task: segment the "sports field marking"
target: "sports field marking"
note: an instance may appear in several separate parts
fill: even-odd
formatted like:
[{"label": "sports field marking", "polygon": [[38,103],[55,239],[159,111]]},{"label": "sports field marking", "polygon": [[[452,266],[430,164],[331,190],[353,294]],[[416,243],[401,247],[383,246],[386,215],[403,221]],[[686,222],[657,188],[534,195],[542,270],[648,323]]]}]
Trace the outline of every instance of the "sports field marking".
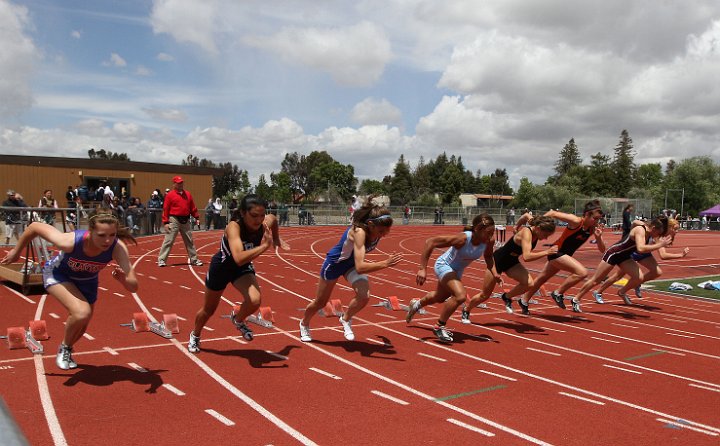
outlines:
[{"label": "sports field marking", "polygon": [[681,421],[673,421],[661,418],[656,418],[656,420],[669,425],[676,428],[688,429],[697,432],[712,436],[716,436],[720,435],[719,433],[697,428],[689,425]]},{"label": "sports field marking", "polygon": [[542,326],[538,326],[539,329],[551,331],[563,333],[566,333],[566,331]]},{"label": "sports field marking", "polygon": [[603,367],[611,368],[614,369],[630,373],[637,374],[642,374],[642,372],[628,369],[611,365],[607,364],[603,364]]},{"label": "sports field marking", "polygon": [[526,347],[527,350],[535,351],[536,352],[550,355],[557,356],[562,356],[561,354],[553,352],[545,351],[546,350],[537,349],[530,347]]},{"label": "sports field marking", "polygon": [[191,290],[191,288],[187,286],[183,285],[180,285],[179,287],[184,289],[187,290]]},{"label": "sports field marking", "polygon": [[248,342],[235,336],[227,336],[226,339],[239,343],[244,345],[248,343]]},{"label": "sports field marking", "polygon": [[55,313],[48,313],[48,315],[55,319],[59,319],[61,317]]},{"label": "sports field marking", "polygon": [[311,367],[308,369],[317,373],[328,377],[337,380],[341,380],[342,378],[341,377],[325,371],[314,367]]},{"label": "sports field marking", "polygon": [[120,297],[125,297],[125,295],[121,293],[115,292],[113,292],[113,295]]},{"label": "sports field marking", "polygon": [[512,381],[517,381],[517,379],[510,377],[509,377],[495,373],[484,370],[477,370],[482,373],[483,373],[500,378]]},{"label": "sports field marking", "polygon": [[564,392],[560,391],[562,392],[557,392],[561,395],[573,398],[591,403],[598,405],[605,405],[605,403],[603,402],[594,400],[576,395]]},{"label": "sports field marking", "polygon": [[611,325],[619,326],[621,327],[635,329],[639,328],[639,327],[622,324],[616,323],[611,323]]},{"label": "sports field marking", "polygon": [[206,409],[205,412],[223,424],[229,427],[235,425],[235,422],[234,422],[213,409]]},{"label": "sports field marking", "polygon": [[173,386],[170,384],[165,383],[161,386],[178,396],[185,396],[186,394],[177,388]]},{"label": "sports field marking", "polygon": [[431,359],[441,362],[447,362],[447,360],[446,359],[434,356],[420,352],[417,352],[417,355]]},{"label": "sports field marking", "polygon": [[379,313],[375,313],[375,315],[386,318],[393,319],[397,319],[393,316],[388,314],[377,312]]},{"label": "sports field marking", "polygon": [[672,336],[682,337],[684,338],[695,339],[695,336],[692,336],[679,334],[667,332],[665,334]]},{"label": "sports field marking", "polygon": [[211,327],[207,326],[204,326],[203,329],[206,330],[210,332],[215,331],[215,329]]},{"label": "sports field marking", "polygon": [[134,363],[130,362],[132,363],[128,363],[129,366],[142,373],[144,373],[148,372],[148,370],[141,366],[135,363]]},{"label": "sports field marking", "polygon": [[476,394],[489,392],[491,391],[503,389],[507,387],[506,385],[497,385],[493,386],[460,393],[447,396],[435,398],[435,401],[446,401]]},{"label": "sports field marking", "polygon": [[456,420],[452,418],[448,418],[447,421],[453,424],[464,428],[481,434],[486,436],[491,437],[495,436],[495,434],[491,432],[487,431],[463,422]]},{"label": "sports field marking", "polygon": [[687,321],[684,321],[675,319],[667,318],[663,318],[663,320],[667,322],[680,323],[687,323]]},{"label": "sports field marking", "polygon": [[83,333],[83,337],[84,337],[89,340],[92,341],[96,339],[91,335],[86,332],[87,333]]},{"label": "sports field marking", "polygon": [[392,344],[372,338],[366,338],[367,341],[380,345],[388,347],[392,347]]},{"label": "sports field marking", "polygon": [[688,385],[690,386],[706,390],[708,390],[716,392],[720,392],[720,387],[715,388],[704,386],[698,385],[691,383]]},{"label": "sports field marking", "polygon": [[33,300],[11,288],[6,285],[3,285],[5,289],[6,289],[17,296],[21,298],[27,302],[33,305],[37,303]]},{"label": "sports field marking", "polygon": [[168,285],[172,285],[173,283],[173,282],[165,280],[163,280],[163,283]]},{"label": "sports field marking", "polygon": [[655,352],[625,358],[626,361],[631,361],[639,359],[643,359],[649,357],[665,354],[665,352],[663,351],[653,351]]},{"label": "sports field marking", "polygon": [[600,341],[612,343],[616,344],[620,344],[621,342],[619,341],[611,340],[597,337],[591,336],[591,339],[599,340]]},{"label": "sports field marking", "polygon": [[150,307],[154,310],[161,313],[163,312],[163,310],[157,307]]},{"label": "sports field marking", "polygon": [[389,400],[402,405],[409,405],[410,403],[398,398],[392,396],[382,392],[376,390],[372,390],[371,393],[378,396]]},{"label": "sports field marking", "polygon": [[669,351],[653,348],[652,350],[654,351],[661,352],[674,355],[681,356],[687,356],[683,353]]},{"label": "sports field marking", "polygon": [[114,356],[118,356],[119,354],[117,351],[109,347],[103,347],[103,350]]},{"label": "sports field marking", "polygon": [[100,286],[98,286],[98,289],[102,291],[108,291],[108,289],[104,287]]},{"label": "sports field marking", "polygon": [[288,360],[288,357],[271,351],[269,350],[265,350],[265,353],[269,354],[269,355],[279,359],[282,360]]}]

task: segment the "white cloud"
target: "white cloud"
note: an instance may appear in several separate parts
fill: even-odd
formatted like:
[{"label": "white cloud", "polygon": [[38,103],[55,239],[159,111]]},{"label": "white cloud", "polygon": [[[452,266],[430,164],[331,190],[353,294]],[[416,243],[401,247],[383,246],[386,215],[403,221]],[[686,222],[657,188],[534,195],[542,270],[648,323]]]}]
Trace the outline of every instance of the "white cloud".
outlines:
[{"label": "white cloud", "polygon": [[103,62],[102,65],[107,66],[123,67],[127,66],[127,63],[119,54],[112,52],[109,60]]},{"label": "white cloud", "polygon": [[169,62],[174,61],[175,59],[172,55],[162,52],[156,56],[156,59],[160,61]]},{"label": "white cloud", "polygon": [[72,38],[80,40],[78,39],[80,39],[82,35],[81,31],[77,30],[72,30],[70,34]]},{"label": "white cloud", "polygon": [[34,75],[35,64],[39,59],[39,53],[33,42],[26,34],[31,26],[26,7],[17,6],[3,0],[0,4],[0,64],[0,113],[0,119],[16,117],[29,108],[33,102],[33,95],[30,83]]},{"label": "white cloud", "polygon": [[143,108],[143,111],[152,118],[160,120],[182,122],[187,121],[187,115],[183,111],[176,109],[170,109],[148,108]]},{"label": "white cloud", "polygon": [[394,125],[398,125],[402,124],[402,111],[384,98],[379,100],[374,98],[367,98],[354,106],[350,114],[351,120],[355,123],[362,125],[380,125],[385,124]]},{"label": "white cloud", "polygon": [[139,65],[136,69],[135,74],[139,76],[150,76],[153,74],[151,70],[143,65]]},{"label": "white cloud", "polygon": [[218,50],[214,38],[214,31],[218,14],[218,0],[207,0],[200,2],[193,0],[154,0],[153,9],[150,17],[154,32],[158,34],[165,33],[170,35],[179,42],[195,44],[212,54],[217,54]]},{"label": "white cloud", "polygon": [[247,38],[243,41],[249,45],[271,51],[291,63],[304,65],[330,74],[335,81],[342,85],[351,86],[368,86],[377,82],[392,57],[391,45],[383,29],[376,24],[365,21],[353,26],[329,28],[285,28],[272,36],[256,36]]}]

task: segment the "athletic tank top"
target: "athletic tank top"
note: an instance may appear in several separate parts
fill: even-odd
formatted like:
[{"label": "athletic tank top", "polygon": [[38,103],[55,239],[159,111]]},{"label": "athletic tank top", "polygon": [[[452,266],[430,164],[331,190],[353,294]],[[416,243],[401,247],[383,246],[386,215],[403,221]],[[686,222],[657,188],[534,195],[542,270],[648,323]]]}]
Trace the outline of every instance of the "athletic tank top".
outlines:
[{"label": "athletic tank top", "polygon": [[[352,262],[354,265],[354,255],[353,257],[354,246],[353,242],[348,237],[349,232],[353,227],[352,225],[345,230],[338,243],[332,248],[328,252],[325,259],[331,263]],[[366,253],[375,249],[380,239],[370,241],[370,244],[366,243]]]},{"label": "athletic tank top", "polygon": [[[245,251],[252,249],[260,245],[264,234],[264,226],[261,226],[259,230],[253,233],[246,228],[243,221],[241,220],[236,221],[240,227],[240,234],[243,245]],[[235,263],[230,249],[228,237],[225,232],[222,238],[219,252],[219,256],[221,263],[225,263],[227,261]]]},{"label": "athletic tank top", "polygon": [[466,240],[463,246],[459,250],[452,246],[437,259],[436,263],[444,263],[451,267],[455,271],[461,271],[473,261],[479,258],[484,252],[486,248],[486,243],[481,243],[476,246],[472,244],[472,232],[465,230]]},{"label": "athletic tank top", "polygon": [[[613,245],[607,250],[605,255],[610,254],[616,254],[623,253],[629,251],[634,251],[636,248],[636,243],[634,238],[630,237],[630,232],[620,240],[620,241]],[[645,232],[646,243],[650,238],[647,233],[647,229],[645,226],[641,226]]]},{"label": "athletic tank top", "polygon": [[572,256],[575,251],[587,241],[594,231],[584,229],[583,225],[586,220],[583,218],[577,228],[571,229],[568,227],[565,228],[559,239],[553,243],[558,246],[558,253],[553,257],[558,257],[563,254]]},{"label": "athletic tank top", "polygon": [[107,250],[102,252],[97,256],[87,256],[83,251],[83,242],[89,235],[88,230],[76,230],[74,233],[75,240],[73,250],[69,253],[61,252],[50,261],[53,268],[68,277],[75,280],[97,280],[98,274],[112,259],[112,254],[117,242],[117,237]]}]

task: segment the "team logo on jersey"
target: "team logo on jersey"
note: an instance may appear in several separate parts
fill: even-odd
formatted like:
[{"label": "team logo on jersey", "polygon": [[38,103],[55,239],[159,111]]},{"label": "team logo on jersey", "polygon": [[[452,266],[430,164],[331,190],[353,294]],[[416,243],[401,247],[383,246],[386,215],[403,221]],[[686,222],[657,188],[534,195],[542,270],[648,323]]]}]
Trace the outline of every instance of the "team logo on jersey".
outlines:
[{"label": "team logo on jersey", "polygon": [[92,262],[92,261],[77,259],[70,257],[67,262],[68,267],[74,272],[90,273],[95,274],[101,271],[106,265],[105,263]]}]

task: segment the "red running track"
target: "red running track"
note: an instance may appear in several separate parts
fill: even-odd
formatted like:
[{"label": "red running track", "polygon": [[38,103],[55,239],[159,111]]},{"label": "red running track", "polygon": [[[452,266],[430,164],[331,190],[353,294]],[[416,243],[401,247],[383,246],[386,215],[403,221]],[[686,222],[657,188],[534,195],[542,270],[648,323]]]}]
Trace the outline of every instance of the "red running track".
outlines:
[{"label": "red running track", "polygon": [[[141,279],[139,293],[131,296],[103,271],[99,302],[87,336],[76,345],[77,370],[57,370],[53,354],[62,335],[64,312],[54,298],[41,295],[24,296],[5,286],[0,287],[3,310],[0,327],[21,325],[34,318],[46,319],[51,339],[44,342],[47,355],[34,357],[26,350],[0,349],[0,390],[14,418],[32,445],[129,444],[148,441],[168,445],[235,443],[258,445],[323,444],[529,444],[581,445],[600,444],[650,444],[718,445],[720,433],[720,304],[649,291],[631,307],[607,293],[607,305],[598,305],[586,298],[583,315],[561,310],[545,298],[531,308],[532,316],[507,315],[499,299],[491,299],[488,310],[474,310],[472,325],[461,325],[458,314],[449,324],[457,340],[451,346],[437,343],[430,329],[438,315],[437,307],[406,325],[403,313],[368,306],[354,319],[355,342],[344,341],[337,319],[318,316],[312,321],[314,343],[299,342],[298,319],[315,290],[317,273],[327,250],[336,242],[344,228],[338,227],[281,228],[293,250],[262,255],[255,264],[263,291],[263,304],[273,307],[275,329],[255,328],[256,340],[246,344],[229,321],[219,316],[242,298],[231,288],[203,335],[202,352],[194,356],[185,349],[191,322],[203,299],[203,280],[207,267],[189,267],[179,238],[167,268],[155,266],[160,237],[143,238],[131,252]],[[394,294],[405,304],[434,287],[434,278],[422,288],[414,285],[419,253],[427,236],[456,231],[460,228],[397,226],[369,257],[378,260],[393,251],[404,253],[403,263],[371,275],[372,304]],[[676,244],[692,248],[688,258],[662,265],[668,279],[718,272],[720,235],[683,231]],[[159,321],[164,313],[178,313],[182,331],[173,341],[121,327],[138,311],[146,311]],[[218,248],[221,232],[196,232],[196,245],[205,262]],[[472,293],[481,288],[484,265],[479,261],[466,270],[463,281]],[[592,269],[601,255],[589,244],[577,256]],[[348,303],[353,293],[340,281],[333,297]],[[543,267],[543,260],[526,265],[534,271]],[[557,276],[546,287],[549,291],[563,279]]]}]

